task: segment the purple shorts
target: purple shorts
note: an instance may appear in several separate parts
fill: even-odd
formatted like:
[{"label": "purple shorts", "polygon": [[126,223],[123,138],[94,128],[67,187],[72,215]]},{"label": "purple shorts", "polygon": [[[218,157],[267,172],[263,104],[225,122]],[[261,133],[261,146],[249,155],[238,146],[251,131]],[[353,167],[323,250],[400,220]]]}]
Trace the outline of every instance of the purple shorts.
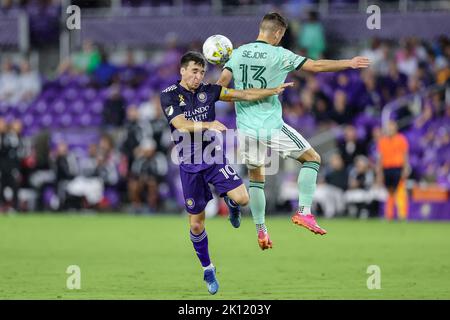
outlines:
[{"label": "purple shorts", "polygon": [[213,198],[209,185],[209,183],[214,186],[216,191],[221,197],[225,196],[228,192],[240,186],[243,182],[234,169],[228,164],[214,164],[203,170],[195,173],[186,172],[180,167],[180,175],[185,201],[185,206],[188,213],[193,214],[199,214],[204,210],[208,202]]}]

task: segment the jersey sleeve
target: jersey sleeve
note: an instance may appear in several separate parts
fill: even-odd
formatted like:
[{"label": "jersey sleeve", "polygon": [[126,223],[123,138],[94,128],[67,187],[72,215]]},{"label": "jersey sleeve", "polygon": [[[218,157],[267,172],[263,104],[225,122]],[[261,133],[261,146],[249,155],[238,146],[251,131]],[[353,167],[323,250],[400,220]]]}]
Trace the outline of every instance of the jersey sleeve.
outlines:
[{"label": "jersey sleeve", "polygon": [[290,72],[294,70],[299,70],[307,60],[307,58],[296,54],[291,51],[284,48],[280,48],[280,52],[281,66],[282,70],[284,70],[288,72]]},{"label": "jersey sleeve", "polygon": [[210,86],[210,92],[212,92],[214,100],[214,101],[218,101],[220,98],[221,93],[222,89],[222,85],[212,84]]},{"label": "jersey sleeve", "polygon": [[163,112],[165,115],[169,123],[176,117],[181,114],[184,114],[175,98],[174,99],[172,94],[163,92],[160,96],[161,105]]}]

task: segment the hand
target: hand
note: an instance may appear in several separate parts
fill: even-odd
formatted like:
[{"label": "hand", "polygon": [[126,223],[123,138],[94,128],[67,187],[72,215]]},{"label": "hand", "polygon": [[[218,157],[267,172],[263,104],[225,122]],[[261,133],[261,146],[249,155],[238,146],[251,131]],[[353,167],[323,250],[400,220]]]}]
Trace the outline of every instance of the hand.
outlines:
[{"label": "hand", "polygon": [[214,121],[209,123],[208,128],[209,130],[222,131],[226,131],[227,129],[227,127],[220,122],[216,120]]},{"label": "hand", "polygon": [[409,166],[407,166],[402,169],[401,178],[402,179],[404,180],[408,178],[410,174],[410,170]]},{"label": "hand", "polygon": [[294,82],[287,82],[289,83],[284,83],[276,88],[274,88],[274,92],[276,92],[273,94],[277,95],[282,94],[280,93],[284,92],[285,88],[289,87],[293,87],[294,86]]},{"label": "hand", "polygon": [[370,65],[370,61],[369,59],[365,57],[358,56],[353,58],[352,58],[350,62],[350,67],[353,69],[357,69],[366,68]]}]

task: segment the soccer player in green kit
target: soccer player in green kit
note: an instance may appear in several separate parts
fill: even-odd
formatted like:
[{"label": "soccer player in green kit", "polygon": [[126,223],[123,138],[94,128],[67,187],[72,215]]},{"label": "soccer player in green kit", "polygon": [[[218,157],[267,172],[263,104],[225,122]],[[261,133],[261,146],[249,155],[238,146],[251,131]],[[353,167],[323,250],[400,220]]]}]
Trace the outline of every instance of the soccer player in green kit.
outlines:
[{"label": "soccer player in green kit", "polygon": [[[311,207],[316,186],[317,175],[321,164],[321,159],[319,155],[303,137],[300,133],[285,123],[282,118],[282,107],[278,97],[274,96],[254,102],[235,102],[237,125],[239,136],[239,147],[243,160],[249,170],[249,185],[250,207],[257,230],[259,247],[263,250],[273,247],[265,223],[265,211],[266,201],[264,191],[265,175],[264,166],[267,147],[278,152],[284,158],[292,158],[303,164],[298,177],[299,206],[292,218],[292,222],[320,235],[326,234],[326,230],[319,226],[311,212]],[[287,28],[287,21],[277,13],[268,13],[263,18],[260,24],[258,37],[256,41],[241,46],[233,51],[232,55],[225,65],[217,84],[227,87],[232,79],[236,89],[276,87],[284,82],[289,72],[301,69],[312,72],[330,72],[343,70],[365,68],[369,66],[370,62],[366,57],[357,57],[347,60],[312,60],[298,55],[282,47],[277,46],[284,35]]]}]

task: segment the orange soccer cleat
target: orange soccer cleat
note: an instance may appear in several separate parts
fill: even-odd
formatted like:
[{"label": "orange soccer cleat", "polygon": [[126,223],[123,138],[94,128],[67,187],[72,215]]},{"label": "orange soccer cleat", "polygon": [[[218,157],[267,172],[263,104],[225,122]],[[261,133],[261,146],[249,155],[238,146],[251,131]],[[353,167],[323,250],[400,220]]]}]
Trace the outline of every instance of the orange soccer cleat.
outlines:
[{"label": "orange soccer cleat", "polygon": [[292,217],[291,219],[293,223],[306,228],[312,232],[316,234],[318,234],[323,235],[327,233],[327,231],[319,226],[315,220],[314,216],[311,214],[306,215],[302,215],[297,211]]},{"label": "orange soccer cleat", "polygon": [[263,250],[267,249],[272,248],[272,242],[269,237],[269,234],[264,232],[265,231],[260,230],[258,233],[258,243],[261,249]]}]

